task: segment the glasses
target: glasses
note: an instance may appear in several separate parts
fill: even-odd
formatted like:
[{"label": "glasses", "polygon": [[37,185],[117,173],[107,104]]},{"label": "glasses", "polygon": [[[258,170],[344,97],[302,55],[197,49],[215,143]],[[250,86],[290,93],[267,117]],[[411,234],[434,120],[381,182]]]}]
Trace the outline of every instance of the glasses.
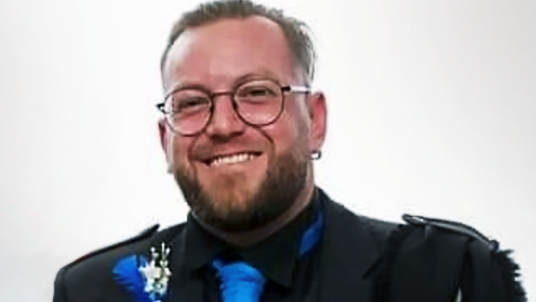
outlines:
[{"label": "glasses", "polygon": [[266,79],[259,80],[250,80],[239,85],[231,91],[219,92],[211,92],[201,88],[183,88],[173,91],[166,96],[163,102],[156,105],[158,109],[164,114],[167,122],[174,131],[185,136],[191,136],[202,132],[209,123],[214,113],[214,100],[216,96],[229,95],[231,98],[233,108],[237,115],[244,123],[254,126],[265,126],[273,123],[280,117],[284,107],[284,93],[302,93],[306,94],[310,92],[310,88],[305,86],[282,86],[274,80]]}]

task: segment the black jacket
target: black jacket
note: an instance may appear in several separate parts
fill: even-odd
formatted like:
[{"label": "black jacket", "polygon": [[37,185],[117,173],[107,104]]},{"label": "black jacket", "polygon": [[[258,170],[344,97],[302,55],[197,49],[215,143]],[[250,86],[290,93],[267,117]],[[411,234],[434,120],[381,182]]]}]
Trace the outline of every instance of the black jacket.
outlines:
[{"label": "black jacket", "polygon": [[[325,223],[321,241],[319,263],[312,279],[311,290],[303,300],[309,302],[374,302],[378,301],[411,302],[449,301],[488,302],[526,301],[524,291],[516,280],[518,267],[507,256],[507,252],[500,251],[497,242],[488,240],[473,229],[456,223],[410,216],[404,217],[408,224],[398,225],[356,215],[331,200],[319,190],[325,216]],[[184,239],[184,223],[159,232],[153,227],[133,238],[87,255],[62,268],[56,276],[53,302],[134,302],[133,298],[113,279],[112,270],[119,259],[132,254],[148,254],[149,247],[165,242],[171,247],[175,255],[170,262],[171,271],[179,270],[185,260],[181,255]],[[171,294],[163,302],[183,302],[183,294],[202,296],[201,288],[185,286],[171,277],[169,287]]]}]

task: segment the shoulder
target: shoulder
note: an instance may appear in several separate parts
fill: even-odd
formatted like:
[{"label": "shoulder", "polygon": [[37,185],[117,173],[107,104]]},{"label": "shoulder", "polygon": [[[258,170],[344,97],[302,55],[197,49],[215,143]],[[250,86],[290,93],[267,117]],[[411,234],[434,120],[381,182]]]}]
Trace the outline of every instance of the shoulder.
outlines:
[{"label": "shoulder", "polygon": [[[440,292],[446,295],[451,295],[459,291],[467,298],[472,301],[524,301],[524,291],[517,279],[519,267],[507,255],[511,252],[501,250],[498,242],[488,238],[472,227],[459,222],[420,216],[404,215],[403,219],[407,224],[400,226],[391,234],[387,244],[382,281],[382,292],[388,287],[398,295],[402,295],[410,288],[421,286],[434,279],[434,295]],[[392,286],[386,286],[392,281]]]},{"label": "shoulder", "polygon": [[147,255],[151,246],[164,242],[168,242],[178,234],[183,228],[185,224],[181,224],[159,231],[158,230],[159,226],[155,225],[141,232],[137,235],[122,241],[103,248],[98,249],[79,258],[63,267],[58,273],[56,277],[54,295],[54,301],[67,301],[59,296],[66,296],[68,292],[82,293],[97,288],[104,289],[114,284],[112,273],[114,267],[119,260],[131,255]]},{"label": "shoulder", "polygon": [[324,210],[331,223],[337,226],[337,231],[345,230],[344,234],[358,234],[362,231],[365,230],[371,234],[374,240],[387,247],[395,245],[396,249],[403,248],[413,249],[417,247],[423,249],[428,249],[432,252],[439,248],[451,249],[460,251],[464,251],[469,248],[476,253],[486,253],[497,250],[499,245],[497,241],[489,239],[475,229],[469,226],[458,222],[405,214],[402,218],[405,224],[391,222],[356,214],[342,205],[330,199],[326,193],[318,188],[318,194],[324,205]]},{"label": "shoulder", "polygon": [[106,266],[125,256],[132,254],[147,254],[149,247],[158,242],[167,241],[178,233],[184,226],[184,224],[180,224],[163,230],[158,231],[160,225],[155,225],[150,227],[130,238],[96,250],[89,253],[64,266],[68,270],[80,270],[85,271],[94,268],[98,268],[102,266]]},{"label": "shoulder", "polygon": [[352,211],[341,204],[331,199],[319,188],[319,195],[322,202],[322,207],[326,217],[326,224],[327,232],[333,236],[342,237],[346,240],[351,241],[357,239],[362,239],[366,238],[371,244],[374,243],[381,248],[384,246],[390,234],[398,228],[399,224],[362,215],[357,214]]},{"label": "shoulder", "polygon": [[425,244],[430,243],[448,245],[455,245],[468,249],[472,246],[475,247],[475,252],[487,253],[499,250],[499,243],[495,240],[490,239],[471,226],[459,222],[442,219],[405,214],[401,217],[406,223],[404,230],[400,230],[400,236],[407,236],[410,241],[412,240],[414,244]]},{"label": "shoulder", "polygon": [[391,248],[397,249],[399,254],[418,251],[421,255],[446,256],[450,256],[450,259],[459,258],[461,263],[465,258],[470,257],[474,259],[489,259],[491,255],[499,253],[500,249],[498,241],[490,239],[471,226],[459,222],[435,218],[405,214],[401,218],[407,223],[401,226],[391,235],[390,242]]},{"label": "shoulder", "polygon": [[487,246],[491,249],[498,249],[498,242],[494,240],[491,240],[471,226],[458,222],[454,221],[428,217],[405,214],[401,217],[407,224],[412,225],[417,227],[421,227],[424,229],[429,228],[433,228],[443,232],[456,235],[469,240],[475,240]]}]

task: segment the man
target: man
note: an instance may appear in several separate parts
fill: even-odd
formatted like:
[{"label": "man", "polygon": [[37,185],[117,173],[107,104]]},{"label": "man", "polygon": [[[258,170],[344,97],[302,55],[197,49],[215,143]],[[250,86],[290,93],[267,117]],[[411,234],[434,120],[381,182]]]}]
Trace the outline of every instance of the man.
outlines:
[{"label": "man", "polygon": [[326,133],[326,100],[322,93],[309,90],[314,70],[314,49],[302,23],[277,11],[245,1],[232,0],[205,4],[186,14],[176,23],[162,58],[161,67],[165,99],[158,107],[164,113],[159,125],[161,142],[169,167],[191,209],[187,222],[159,232],[154,227],[136,237],[90,254],[66,266],[58,273],[55,284],[54,302],[127,301],[253,301],[483,301],[525,301],[523,289],[515,280],[517,267],[497,245],[469,227],[445,221],[406,216],[408,224],[400,226],[355,215],[331,200],[314,182],[312,160],[318,158]]}]

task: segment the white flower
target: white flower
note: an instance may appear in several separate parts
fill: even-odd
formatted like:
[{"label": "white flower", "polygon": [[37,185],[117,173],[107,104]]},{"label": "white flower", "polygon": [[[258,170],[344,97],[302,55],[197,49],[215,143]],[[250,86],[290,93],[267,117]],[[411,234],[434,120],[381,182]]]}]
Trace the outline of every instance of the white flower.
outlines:
[{"label": "white flower", "polygon": [[158,302],[160,300],[157,298],[163,296],[166,292],[169,279],[172,274],[167,266],[168,264],[167,257],[170,253],[170,249],[165,247],[164,243],[162,242],[161,251],[157,253],[155,248],[151,248],[151,260],[147,263],[139,268],[140,273],[144,276],[146,284],[144,290],[150,297],[154,297],[154,302]]},{"label": "white flower", "polygon": [[156,267],[154,261],[152,261],[139,268],[139,270],[144,276],[147,280],[151,280],[159,278],[160,274],[160,268]]}]

